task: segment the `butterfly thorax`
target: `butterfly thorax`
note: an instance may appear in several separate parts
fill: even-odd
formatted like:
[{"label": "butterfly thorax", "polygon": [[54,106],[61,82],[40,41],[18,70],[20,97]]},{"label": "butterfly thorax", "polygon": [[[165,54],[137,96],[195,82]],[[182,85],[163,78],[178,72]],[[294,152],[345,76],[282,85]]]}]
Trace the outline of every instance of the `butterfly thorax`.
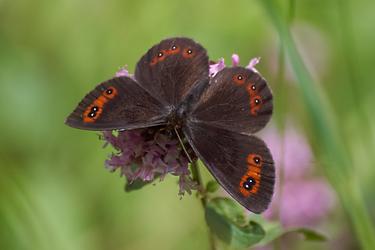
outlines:
[{"label": "butterfly thorax", "polygon": [[178,129],[182,128],[186,119],[188,106],[186,105],[179,105],[178,107],[173,109],[170,114],[167,118],[167,129],[174,130],[175,128]]},{"label": "butterfly thorax", "polygon": [[201,80],[195,84],[195,85],[192,89],[186,96],[180,104],[175,108],[173,108],[169,115],[167,119],[168,121],[168,126],[172,126],[172,129],[177,128],[182,128],[193,108],[203,92],[208,85],[209,79],[207,78]]}]

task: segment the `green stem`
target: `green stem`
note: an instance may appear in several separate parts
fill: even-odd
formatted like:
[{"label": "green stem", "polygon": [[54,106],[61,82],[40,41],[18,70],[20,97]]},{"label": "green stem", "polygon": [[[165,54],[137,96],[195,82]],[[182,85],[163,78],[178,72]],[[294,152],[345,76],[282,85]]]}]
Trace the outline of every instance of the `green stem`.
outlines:
[{"label": "green stem", "polygon": [[[203,209],[206,210],[207,200],[207,198],[205,194],[205,188],[203,184],[202,178],[198,167],[197,161],[193,161],[190,165],[193,177],[193,179],[198,185],[198,191]],[[208,228],[209,237],[210,247],[211,250],[216,250],[216,246],[214,237],[210,229]]]},{"label": "green stem", "polygon": [[[336,5],[338,13],[339,31],[340,38],[342,50],[342,59],[344,62],[344,66],[346,66],[346,71],[348,82],[346,83],[347,93],[350,93],[349,97],[352,104],[352,106],[359,117],[358,124],[362,124],[366,127],[362,131],[363,142],[368,139],[368,131],[371,131],[371,122],[368,115],[363,107],[361,102],[363,94],[360,90],[364,88],[358,88],[355,83],[359,83],[363,81],[357,64],[358,60],[356,51],[355,34],[352,25],[351,17],[350,8],[348,1],[335,0]],[[368,148],[368,153],[371,154],[373,148],[369,147],[365,147]]]},{"label": "green stem", "polygon": [[[287,110],[287,106],[288,94],[287,89],[285,85],[285,54],[283,48],[283,42],[280,38],[279,45],[278,63],[277,82],[277,86],[276,90],[279,95],[279,99],[278,108],[280,110]],[[280,120],[280,124],[279,129],[281,137],[281,145],[280,154],[281,160],[280,158],[281,165],[277,167],[279,168],[278,174],[279,174],[278,178],[279,180],[277,188],[279,191],[279,200],[283,199],[284,170],[285,166],[284,165],[284,161],[285,137],[285,123],[286,125],[285,117],[285,113],[279,114]],[[289,6],[287,16],[288,22],[290,25],[293,21],[295,14],[295,0],[289,0]],[[280,238],[274,241],[274,250],[282,249],[281,245],[282,239]],[[281,210],[277,208],[277,217],[280,221],[281,217]]]}]

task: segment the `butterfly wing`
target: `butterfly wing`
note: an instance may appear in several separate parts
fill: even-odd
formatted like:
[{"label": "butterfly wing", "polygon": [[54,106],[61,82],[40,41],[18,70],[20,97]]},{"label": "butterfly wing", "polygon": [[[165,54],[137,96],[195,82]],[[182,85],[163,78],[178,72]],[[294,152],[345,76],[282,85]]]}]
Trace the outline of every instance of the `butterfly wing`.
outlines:
[{"label": "butterfly wing", "polygon": [[146,91],[134,80],[128,77],[116,77],[100,84],[93,90],[86,95],[66,120],[67,125],[77,128],[91,130],[102,130],[125,129],[140,128],[158,125],[166,123],[166,116],[168,112],[160,102],[153,97]]},{"label": "butterfly wing", "polygon": [[265,80],[260,74],[248,69],[241,67],[234,67],[232,68],[226,68],[218,72],[210,81],[209,85],[202,94],[199,100],[195,105],[191,114],[191,119],[208,124],[213,127],[221,128],[232,131],[248,134],[255,133],[265,126],[271,117],[273,108],[272,98],[272,94]]},{"label": "butterfly wing", "polygon": [[184,132],[197,155],[205,164],[213,175],[228,193],[249,210],[258,213],[264,211],[268,206],[272,198],[275,174],[274,166],[271,154],[264,142],[251,134],[263,128],[271,117],[273,106],[271,92],[265,80],[257,73],[252,70],[241,67],[235,67],[222,69],[211,79],[209,85],[204,90],[199,99],[192,107],[187,119]]},{"label": "butterfly wing", "polygon": [[216,179],[229,194],[240,203],[249,210],[255,213],[262,213],[268,206],[272,197],[275,179],[275,173],[273,160],[269,150],[263,141],[254,136],[237,133],[205,124],[201,123],[190,123],[184,128],[184,132],[197,155],[205,164]]},{"label": "butterfly wing", "polygon": [[208,78],[209,66],[209,60],[205,49],[199,44],[188,38],[171,38],[162,41],[158,44],[154,46],[141,58],[136,67],[135,73],[135,77],[142,87],[148,91],[152,95],[167,106],[177,106],[187,95],[193,87]]}]

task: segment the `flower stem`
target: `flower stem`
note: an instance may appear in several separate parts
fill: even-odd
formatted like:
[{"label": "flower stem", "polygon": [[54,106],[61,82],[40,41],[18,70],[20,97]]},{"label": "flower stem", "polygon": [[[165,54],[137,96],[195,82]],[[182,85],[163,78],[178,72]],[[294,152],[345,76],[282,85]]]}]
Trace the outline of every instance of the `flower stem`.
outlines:
[{"label": "flower stem", "polygon": [[[193,179],[198,185],[198,193],[200,197],[201,203],[204,210],[205,211],[206,210],[207,200],[205,189],[204,185],[203,184],[201,175],[199,170],[198,167],[197,161],[195,159],[190,165],[192,173]],[[214,237],[210,229],[208,228],[209,237],[210,247],[211,250],[216,250],[216,246]]]}]

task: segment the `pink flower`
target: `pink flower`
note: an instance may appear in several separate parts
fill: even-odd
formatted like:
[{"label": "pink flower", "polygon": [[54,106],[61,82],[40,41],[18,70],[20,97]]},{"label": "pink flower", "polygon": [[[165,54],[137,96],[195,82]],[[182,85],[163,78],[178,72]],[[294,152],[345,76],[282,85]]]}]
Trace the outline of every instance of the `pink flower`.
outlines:
[{"label": "pink flower", "polygon": [[117,77],[127,76],[129,77],[131,76],[128,71],[127,68],[126,64],[125,66],[120,68],[121,69],[117,71],[115,75]]},{"label": "pink flower", "polygon": [[257,73],[258,72],[255,68],[255,67],[260,61],[260,57],[256,57],[256,58],[251,59],[249,63],[246,67],[246,68],[251,70]]},{"label": "pink flower", "polygon": [[[264,214],[267,219],[279,219],[283,225],[288,227],[309,226],[316,225],[331,211],[335,204],[335,198],[334,193],[326,181],[321,178],[312,176],[313,157],[310,146],[304,136],[296,130],[292,124],[288,123],[284,132],[283,137],[273,128],[267,130],[262,136],[265,140],[273,155],[277,172],[277,176],[275,192],[271,205]],[[280,178],[284,178],[280,184]],[[282,176],[279,171],[283,171]]]},{"label": "pink flower", "polygon": [[210,77],[214,77],[218,72],[225,68],[224,58],[220,58],[218,62],[216,63],[210,64],[209,69],[209,75]]},{"label": "pink flower", "polygon": [[[214,77],[217,73],[226,67],[224,60],[224,58],[220,58],[218,62],[210,64],[209,73],[210,77]],[[259,63],[260,59],[260,57],[258,57],[250,60],[249,64],[246,67],[246,68],[254,71],[255,72],[259,72],[255,69],[255,65]],[[232,54],[232,67],[236,67],[239,66],[240,60],[239,56],[236,54]]]},{"label": "pink flower", "polygon": [[234,67],[238,66],[240,62],[240,58],[239,57],[237,54],[232,54],[232,66]]},{"label": "pink flower", "polygon": [[162,180],[168,173],[179,177],[179,194],[182,195],[186,192],[191,194],[191,190],[197,189],[197,184],[194,182],[188,167],[188,160],[181,148],[176,137],[160,127],[154,127],[152,128],[137,129],[125,131],[119,131],[116,135],[111,131],[104,132],[102,137],[106,144],[111,144],[118,152],[111,155],[105,162],[106,168],[112,171],[120,170],[121,174],[125,176],[130,183],[138,179],[146,182],[150,182],[158,178]]}]

